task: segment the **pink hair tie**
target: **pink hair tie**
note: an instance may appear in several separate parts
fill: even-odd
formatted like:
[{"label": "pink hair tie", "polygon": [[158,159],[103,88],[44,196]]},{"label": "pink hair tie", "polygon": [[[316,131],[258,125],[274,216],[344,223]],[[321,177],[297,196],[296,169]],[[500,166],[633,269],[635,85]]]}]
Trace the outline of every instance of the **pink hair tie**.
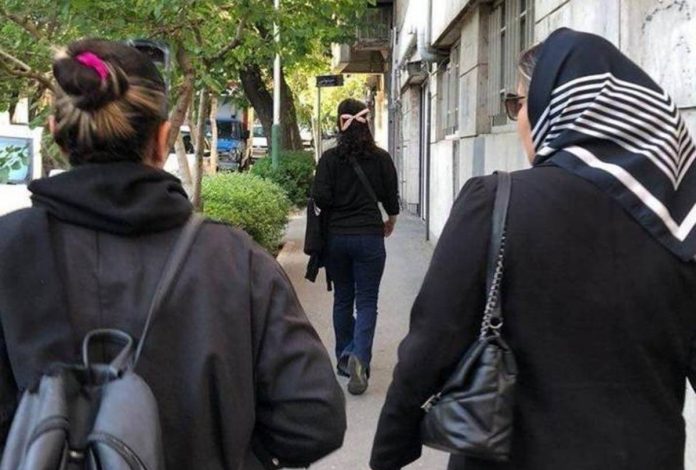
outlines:
[{"label": "pink hair tie", "polygon": [[342,121],[341,127],[341,131],[345,131],[352,125],[353,121],[357,121],[361,123],[367,123],[367,119],[363,116],[369,115],[370,110],[367,108],[355,115],[346,114],[340,115],[341,123]]},{"label": "pink hair tie", "polygon": [[97,73],[102,81],[106,80],[110,73],[109,69],[104,61],[99,57],[95,54],[91,52],[84,52],[75,56],[75,60],[83,65],[92,69]]}]

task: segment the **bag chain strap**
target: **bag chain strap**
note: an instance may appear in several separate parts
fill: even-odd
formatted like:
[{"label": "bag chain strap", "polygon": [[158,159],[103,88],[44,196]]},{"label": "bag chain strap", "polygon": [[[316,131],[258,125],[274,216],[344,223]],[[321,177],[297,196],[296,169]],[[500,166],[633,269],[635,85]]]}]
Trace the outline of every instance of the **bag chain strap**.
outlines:
[{"label": "bag chain strap", "polygon": [[506,238],[506,234],[504,231],[501,238],[500,250],[497,259],[495,272],[492,281],[485,308],[480,335],[481,339],[485,338],[492,334],[500,337],[500,329],[503,324],[503,317],[495,315],[495,308],[499,301],[500,287],[502,282],[503,272],[503,264]]}]

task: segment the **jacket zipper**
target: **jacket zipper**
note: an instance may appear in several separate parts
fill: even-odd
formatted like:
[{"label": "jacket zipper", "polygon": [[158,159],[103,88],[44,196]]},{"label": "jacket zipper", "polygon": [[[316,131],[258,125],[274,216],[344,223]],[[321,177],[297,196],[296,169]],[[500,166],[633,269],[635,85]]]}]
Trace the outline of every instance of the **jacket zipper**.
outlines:
[{"label": "jacket zipper", "polygon": [[148,470],[140,459],[125,443],[111,435],[104,433],[92,433],[88,439],[88,443],[101,443],[115,450],[127,463],[132,470]]}]

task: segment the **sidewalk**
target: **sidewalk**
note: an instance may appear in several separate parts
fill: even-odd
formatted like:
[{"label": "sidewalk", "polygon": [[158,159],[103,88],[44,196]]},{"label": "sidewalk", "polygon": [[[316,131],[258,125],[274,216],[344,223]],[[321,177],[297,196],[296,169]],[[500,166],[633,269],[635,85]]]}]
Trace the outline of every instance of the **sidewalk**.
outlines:
[{"label": "sidewalk", "polygon": [[[387,241],[387,264],[380,295],[378,324],[373,351],[372,375],[369,388],[365,395],[356,397],[346,393],[348,420],[348,432],[342,449],[313,466],[312,470],[368,470],[369,457],[379,415],[395,364],[398,344],[408,331],[410,309],[426,272],[432,253],[432,247],[424,240],[425,226],[419,219],[410,216],[401,215],[394,234]],[[327,292],[323,269],[315,285],[304,279],[307,257],[302,253],[305,222],[304,216],[296,216],[291,220],[286,237],[286,244],[278,259],[288,274],[310,319],[329,351],[333,350],[334,341],[331,317],[333,293]],[[424,448],[424,457],[405,469],[445,470],[447,455]],[[346,379],[339,379],[345,387]]]}]

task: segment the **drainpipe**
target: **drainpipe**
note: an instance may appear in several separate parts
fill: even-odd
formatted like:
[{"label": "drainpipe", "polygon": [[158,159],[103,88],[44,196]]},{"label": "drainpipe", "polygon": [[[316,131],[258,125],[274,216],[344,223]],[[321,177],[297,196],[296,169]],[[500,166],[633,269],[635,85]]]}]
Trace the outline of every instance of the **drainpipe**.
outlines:
[{"label": "drainpipe", "polygon": [[[400,58],[397,65],[397,69],[401,70],[405,69],[407,63],[411,57],[414,51],[417,49],[418,39],[417,29],[413,27],[413,31],[409,32],[409,37],[404,54]],[[394,50],[396,50],[396,45],[394,45]]]},{"label": "drainpipe", "polygon": [[429,63],[436,63],[448,56],[445,52],[438,50],[431,45],[432,27],[433,0],[427,0],[427,20],[425,25],[421,24],[418,28],[418,33],[417,48],[420,56],[423,61]]},{"label": "drainpipe", "polygon": [[[430,157],[431,151],[430,141],[431,137],[432,113],[432,106],[430,90],[430,81],[428,80],[426,88],[427,97],[426,102],[426,131],[424,146],[425,144],[426,186],[425,216],[426,222],[426,240],[430,242],[431,216],[431,183],[430,179],[431,173]],[[432,29],[432,12],[433,7],[432,0],[427,0],[427,20],[425,25],[420,25],[417,32],[418,37],[417,44],[417,49],[420,56],[423,61],[429,64],[439,62],[448,55],[432,47],[431,43]]]}]

